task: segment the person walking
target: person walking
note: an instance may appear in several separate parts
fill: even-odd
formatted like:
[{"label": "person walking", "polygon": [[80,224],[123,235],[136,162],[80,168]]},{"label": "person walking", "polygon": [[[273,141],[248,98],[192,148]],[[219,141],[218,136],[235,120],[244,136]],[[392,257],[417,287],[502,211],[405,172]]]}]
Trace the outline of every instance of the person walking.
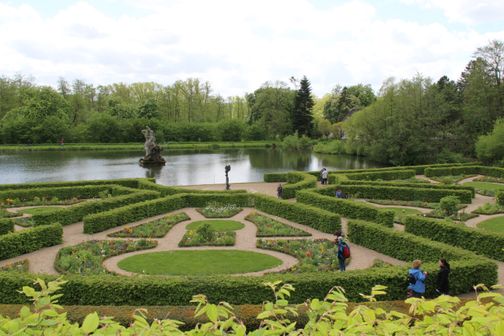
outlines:
[{"label": "person walking", "polygon": [[282,184],[279,184],[277,188],[277,196],[278,198],[282,198],[283,196],[283,189]]},{"label": "person walking", "polygon": [[350,250],[348,245],[344,240],[342,236],[339,236],[337,240],[338,240],[338,251],[337,255],[339,264],[339,270],[343,272],[344,271],[346,270],[346,259],[350,257]]},{"label": "person walking", "polygon": [[441,258],[439,261],[439,266],[440,268],[437,275],[436,288],[436,292],[440,295],[449,295],[449,274],[451,270],[449,264],[445,258]]},{"label": "person walking", "polygon": [[412,268],[409,269],[408,274],[408,279],[409,283],[408,288],[408,297],[415,297],[419,298],[423,296],[425,292],[425,281],[429,273],[421,271],[421,264],[422,264],[421,260],[414,260],[412,264]]},{"label": "person walking", "polygon": [[325,168],[323,168],[321,172],[321,184],[326,185],[328,184],[328,170]]}]

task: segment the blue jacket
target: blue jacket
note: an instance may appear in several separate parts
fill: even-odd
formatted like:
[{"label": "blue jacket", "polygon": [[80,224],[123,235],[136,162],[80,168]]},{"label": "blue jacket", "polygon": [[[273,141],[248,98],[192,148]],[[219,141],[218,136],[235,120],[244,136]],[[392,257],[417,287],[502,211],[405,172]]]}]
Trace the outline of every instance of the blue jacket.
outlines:
[{"label": "blue jacket", "polygon": [[412,268],[410,269],[409,269],[408,273],[413,275],[414,276],[416,280],[415,284],[409,284],[408,289],[412,289],[414,292],[422,294],[425,293],[425,281],[426,277],[424,273],[419,269]]}]

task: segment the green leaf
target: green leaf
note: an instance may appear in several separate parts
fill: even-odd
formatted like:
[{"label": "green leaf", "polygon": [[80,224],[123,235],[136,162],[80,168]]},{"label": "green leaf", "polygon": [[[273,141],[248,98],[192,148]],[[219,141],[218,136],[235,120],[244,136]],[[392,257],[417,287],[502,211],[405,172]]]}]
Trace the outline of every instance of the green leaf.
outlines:
[{"label": "green leaf", "polygon": [[85,333],[89,334],[93,332],[98,328],[99,324],[99,317],[98,315],[95,311],[94,313],[87,315],[83,323],[81,328]]}]

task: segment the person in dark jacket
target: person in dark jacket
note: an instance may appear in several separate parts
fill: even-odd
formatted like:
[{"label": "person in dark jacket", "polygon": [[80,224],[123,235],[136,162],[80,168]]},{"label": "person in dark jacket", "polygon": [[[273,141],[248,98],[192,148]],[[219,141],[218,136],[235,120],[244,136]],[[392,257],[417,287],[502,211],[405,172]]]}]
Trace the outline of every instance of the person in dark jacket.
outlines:
[{"label": "person in dark jacket", "polygon": [[440,295],[449,295],[449,280],[450,266],[446,259],[442,257],[439,261],[439,266],[440,268],[438,274],[437,273],[436,292]]},{"label": "person in dark jacket", "polygon": [[425,292],[425,281],[428,274],[427,272],[423,272],[420,268],[422,263],[420,260],[414,260],[412,264],[412,268],[408,272],[409,276],[414,280],[408,285],[408,297],[415,297],[419,298],[423,296]]},{"label": "person in dark jacket", "polygon": [[346,263],[345,261],[346,259],[344,255],[344,248],[346,244],[342,236],[339,236],[337,239],[337,256],[339,263],[339,270],[341,271],[345,271],[346,269]]},{"label": "person in dark jacket", "polygon": [[279,184],[277,188],[277,196],[278,198],[282,198],[283,196],[283,189],[282,184]]}]

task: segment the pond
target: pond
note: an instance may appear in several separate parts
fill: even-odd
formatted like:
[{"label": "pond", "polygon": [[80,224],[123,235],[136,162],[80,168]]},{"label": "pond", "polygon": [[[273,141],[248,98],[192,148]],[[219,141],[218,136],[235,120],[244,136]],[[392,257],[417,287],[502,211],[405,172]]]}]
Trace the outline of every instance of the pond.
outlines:
[{"label": "pond", "polygon": [[183,151],[177,150],[165,151],[163,155],[167,162],[166,166],[154,168],[143,168],[138,165],[138,160],[144,154],[140,152],[64,151],[0,153],[0,184],[51,181],[81,180],[92,179],[109,179],[135,177],[154,177],[160,184],[171,185],[185,185],[225,183],[224,167],[227,163],[231,165],[230,182],[258,182],[263,180],[263,174],[270,172],[319,170],[323,167],[333,170],[379,167],[379,165],[368,161],[361,157],[284,151],[280,149],[255,148],[253,149],[224,149],[212,151]]}]

